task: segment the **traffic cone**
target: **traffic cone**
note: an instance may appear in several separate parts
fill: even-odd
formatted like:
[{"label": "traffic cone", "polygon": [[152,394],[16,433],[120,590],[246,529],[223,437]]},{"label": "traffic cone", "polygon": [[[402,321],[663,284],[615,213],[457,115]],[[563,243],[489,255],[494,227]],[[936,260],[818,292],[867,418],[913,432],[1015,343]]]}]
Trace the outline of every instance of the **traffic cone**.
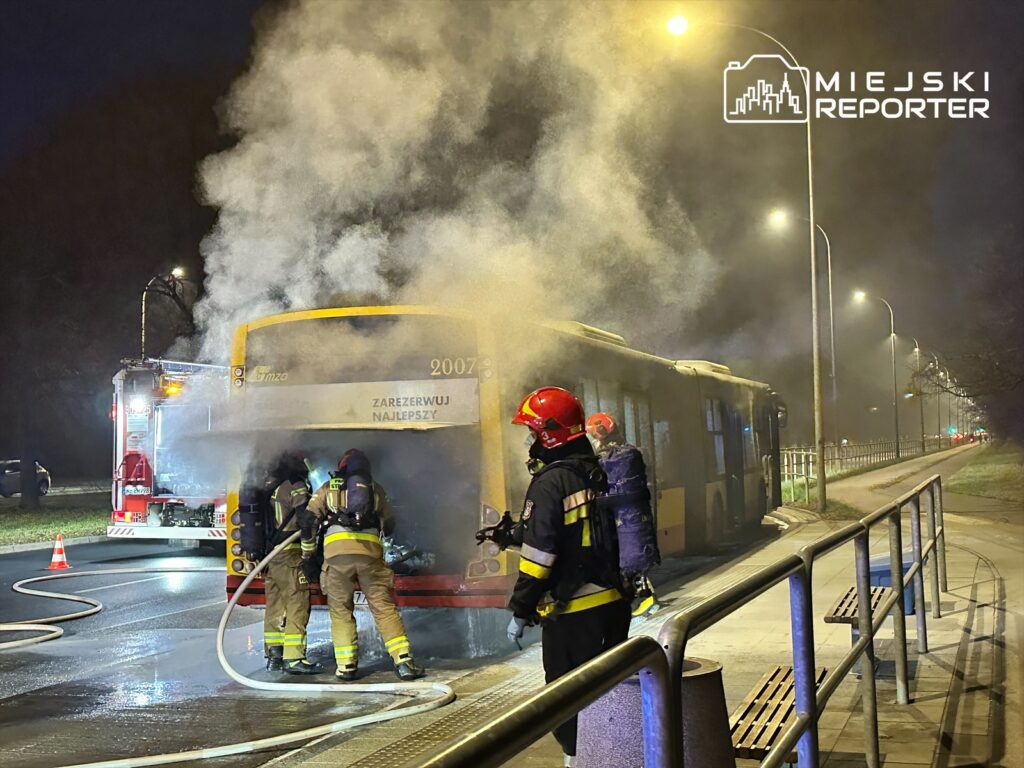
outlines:
[{"label": "traffic cone", "polygon": [[58,533],[54,546],[51,562],[48,568],[50,570],[63,570],[71,567],[68,563],[65,553],[62,535]]}]

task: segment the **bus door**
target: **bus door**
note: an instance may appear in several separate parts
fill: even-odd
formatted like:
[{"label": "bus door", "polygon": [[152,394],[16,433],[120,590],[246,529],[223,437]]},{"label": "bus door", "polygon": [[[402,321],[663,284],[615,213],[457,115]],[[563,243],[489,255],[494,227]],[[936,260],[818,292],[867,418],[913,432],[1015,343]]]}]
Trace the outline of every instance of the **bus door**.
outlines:
[{"label": "bus door", "polygon": [[744,440],[742,414],[735,408],[722,401],[722,417],[724,437],[724,448],[726,491],[726,519],[723,523],[723,530],[735,529],[741,526],[745,513],[744,470],[743,444]]}]

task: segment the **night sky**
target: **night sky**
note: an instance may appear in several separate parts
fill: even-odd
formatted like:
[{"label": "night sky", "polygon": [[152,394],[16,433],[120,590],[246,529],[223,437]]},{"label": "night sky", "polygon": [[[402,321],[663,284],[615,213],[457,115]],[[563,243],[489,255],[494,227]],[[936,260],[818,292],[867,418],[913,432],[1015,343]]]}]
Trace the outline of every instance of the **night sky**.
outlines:
[{"label": "night sky", "polygon": [[[217,211],[201,205],[196,173],[201,160],[238,140],[224,128],[223,99],[248,63],[254,41],[285,4],[237,0],[218,2],[7,0],[0,32],[0,222],[0,251],[4,272],[0,397],[0,458],[16,453],[17,414],[32,413],[33,449],[44,463],[62,473],[107,473],[109,381],[121,358],[138,353],[138,296],[149,277],[178,263],[201,275],[200,243],[215,224]],[[799,2],[651,3],[652,19],[680,13],[757,27],[780,37],[812,71],[988,70],[992,81],[990,120],[818,121],[814,124],[816,217],[832,241],[841,433],[857,440],[889,436],[888,315],[880,303],[856,307],[848,300],[855,287],[883,295],[895,306],[902,384],[908,382],[914,336],[966,381],[978,350],[998,348],[1005,369],[1021,363],[1021,211],[1024,205],[1024,5],[1006,2]],[[645,148],[661,165],[652,175],[651,194],[676,197],[721,271],[714,290],[679,332],[645,340],[647,348],[670,357],[720,359],[742,375],[771,382],[790,403],[792,443],[809,440],[809,289],[806,229],[770,233],[763,224],[767,210],[782,205],[798,217],[806,214],[806,167],[803,131],[800,126],[726,126],[721,119],[721,71],[727,62],[773,51],[751,33],[716,27],[698,37],[696,27],[676,42],[664,100],[649,107],[658,145]],[[1020,433],[1020,384],[982,393],[998,430]],[[172,308],[156,306],[150,326],[154,352],[168,348],[184,328]],[[827,309],[823,294],[825,370],[829,371]],[[928,402],[928,432],[935,432],[934,404]],[[915,412],[905,403],[907,422],[916,425]]]}]

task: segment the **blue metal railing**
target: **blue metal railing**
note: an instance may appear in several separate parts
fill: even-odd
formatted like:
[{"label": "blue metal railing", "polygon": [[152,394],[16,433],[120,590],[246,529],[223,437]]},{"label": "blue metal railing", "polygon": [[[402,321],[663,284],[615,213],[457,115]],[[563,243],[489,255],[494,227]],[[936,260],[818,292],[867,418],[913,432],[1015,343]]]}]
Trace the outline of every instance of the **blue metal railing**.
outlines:
[{"label": "blue metal railing", "polygon": [[[760,766],[774,768],[785,762],[795,745],[800,768],[819,765],[817,716],[859,658],[863,656],[861,684],[865,726],[865,755],[869,768],[880,766],[874,663],[874,637],[889,613],[894,623],[898,704],[909,704],[909,690],[903,589],[912,583],[915,594],[918,650],[927,651],[927,630],[924,612],[923,564],[930,559],[932,616],[940,617],[939,589],[947,591],[941,479],[937,474],[905,494],[868,515],[763,568],[729,588],[671,616],[661,630],[657,643],[646,637],[633,637],[535,693],[529,699],[445,746],[415,766],[497,766],[526,748],[556,725],[578,712],[637,671],[641,671],[645,763],[646,768],[674,768],[683,764],[682,668],[687,642],[783,581],[788,581],[796,711],[793,724],[780,734]],[[812,574],[815,560],[850,542],[854,542],[859,638],[839,663],[834,666],[816,688]],[[872,614],[869,564],[869,536],[873,528],[885,522],[888,532],[892,589],[876,612]],[[904,575],[902,557],[902,513],[908,508],[914,562]],[[920,519],[922,505],[928,517],[928,541],[922,541]]]}]

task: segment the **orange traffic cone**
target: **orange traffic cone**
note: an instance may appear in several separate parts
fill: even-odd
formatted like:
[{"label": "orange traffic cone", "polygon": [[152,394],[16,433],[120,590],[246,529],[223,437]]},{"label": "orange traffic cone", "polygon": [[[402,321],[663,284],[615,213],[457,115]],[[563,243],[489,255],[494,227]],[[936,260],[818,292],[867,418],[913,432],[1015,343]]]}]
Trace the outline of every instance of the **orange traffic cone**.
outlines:
[{"label": "orange traffic cone", "polygon": [[68,563],[65,553],[62,535],[58,533],[54,546],[51,562],[48,568],[50,570],[59,570],[68,569],[71,567]]}]

